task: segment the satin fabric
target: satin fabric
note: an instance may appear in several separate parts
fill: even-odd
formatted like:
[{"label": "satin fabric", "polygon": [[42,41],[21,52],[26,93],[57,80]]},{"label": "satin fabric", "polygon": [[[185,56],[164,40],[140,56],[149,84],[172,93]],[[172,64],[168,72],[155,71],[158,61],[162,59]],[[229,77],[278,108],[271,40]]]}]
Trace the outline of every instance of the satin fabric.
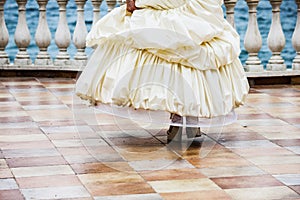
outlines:
[{"label": "satin fabric", "polygon": [[111,103],[121,106],[131,106],[138,109],[163,110],[185,116],[211,117],[225,115],[243,103],[249,89],[248,83],[238,56],[240,52],[239,45],[239,36],[223,17],[221,6],[222,0],[136,0],[136,6],[142,8],[131,13],[126,12],[126,6],[122,6],[113,10],[94,25],[87,37],[87,46],[97,46],[86,67],[76,83],[76,91],[79,96],[97,103]]}]

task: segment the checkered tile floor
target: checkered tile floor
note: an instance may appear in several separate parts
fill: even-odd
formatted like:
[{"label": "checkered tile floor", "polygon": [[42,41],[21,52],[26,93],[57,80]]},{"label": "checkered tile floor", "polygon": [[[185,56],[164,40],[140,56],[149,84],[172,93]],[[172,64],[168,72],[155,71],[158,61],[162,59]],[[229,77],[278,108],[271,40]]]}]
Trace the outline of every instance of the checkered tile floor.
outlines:
[{"label": "checkered tile floor", "polygon": [[235,110],[239,115],[238,121],[221,129],[215,130],[204,129],[205,135],[193,141],[184,141],[180,144],[166,144],[166,127],[136,125],[133,121],[120,119],[98,112],[89,113],[90,108],[75,99],[73,93],[75,80],[69,79],[32,78],[0,78],[0,200],[37,199],[75,199],[118,200],[155,200],[164,199],[177,200],[246,199],[300,199],[300,86],[281,85],[277,86],[258,86],[252,89],[245,106]]}]

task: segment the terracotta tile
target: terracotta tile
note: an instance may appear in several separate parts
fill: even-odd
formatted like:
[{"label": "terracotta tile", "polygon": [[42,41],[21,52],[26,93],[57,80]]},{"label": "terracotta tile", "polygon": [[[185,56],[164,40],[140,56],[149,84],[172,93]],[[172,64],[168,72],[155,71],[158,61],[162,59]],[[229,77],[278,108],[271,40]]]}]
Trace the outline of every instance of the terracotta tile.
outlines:
[{"label": "terracotta tile", "polygon": [[13,97],[1,97],[0,100],[0,102],[13,102],[17,100]]},{"label": "terracotta tile", "polygon": [[284,184],[289,186],[294,185],[300,185],[300,174],[282,174],[278,175],[273,175],[275,178]]},{"label": "terracotta tile", "polygon": [[245,176],[254,176],[266,174],[266,172],[255,166],[243,166],[239,167],[225,167],[207,168],[201,168],[199,171],[205,175],[210,178],[219,177],[226,177]]},{"label": "terracotta tile", "polygon": [[60,175],[67,175],[74,174],[74,173],[70,167],[71,166],[65,165],[56,165],[54,166],[45,166],[31,167],[27,167],[11,168],[11,169],[13,173],[16,178],[25,177],[41,176]]},{"label": "terracotta tile", "polygon": [[247,188],[264,187],[279,186],[283,185],[283,184],[271,176],[269,175],[262,175],[260,176],[245,176],[233,177],[215,178],[211,178],[212,182],[213,181],[219,186],[223,189],[243,188]]},{"label": "terracotta tile", "polygon": [[240,131],[238,132],[225,132],[227,133],[222,132],[222,134],[210,134],[209,136],[220,142],[233,141],[243,141],[260,140],[265,140],[266,138],[255,132],[251,131],[244,132]]},{"label": "terracotta tile", "polygon": [[150,171],[146,171],[140,172],[141,176],[147,181],[170,180],[173,180],[190,179],[207,178],[198,170],[196,169],[189,169],[191,168],[186,169],[182,168],[184,169],[176,169],[164,170]]},{"label": "terracotta tile", "polygon": [[18,178],[16,179],[20,189],[43,188],[48,187],[57,187],[76,186],[81,186],[81,183],[78,178],[74,175],[54,175],[52,176],[46,176],[32,177],[28,177]]},{"label": "terracotta tile", "polygon": [[76,198],[81,198],[90,197],[90,195],[87,191],[83,186],[70,186],[68,187],[51,187],[43,188],[25,189],[21,189],[22,194],[24,195],[26,199],[57,199]]},{"label": "terracotta tile", "polygon": [[252,200],[271,199],[292,199],[299,198],[299,195],[291,189],[287,187],[283,186],[277,186],[273,187],[269,187],[253,188],[244,188],[234,189],[230,189],[224,190],[235,200],[239,200],[243,199]]},{"label": "terracotta tile", "polygon": [[300,174],[300,163],[296,164],[282,164],[264,165],[259,165],[259,168],[263,169],[265,171],[270,174]]},{"label": "terracotta tile", "polygon": [[58,105],[63,103],[58,100],[53,100],[49,101],[45,100],[36,100],[34,101],[19,101],[19,103],[23,106],[29,106],[44,105]]},{"label": "terracotta tile", "polygon": [[131,151],[122,150],[118,149],[118,151],[122,157],[128,161],[132,161],[147,160],[168,159],[166,160],[176,160],[180,157],[175,152],[168,150],[162,147],[162,148],[147,152],[140,152],[136,151],[130,152]]},{"label": "terracotta tile", "polygon": [[13,168],[22,167],[26,167],[43,166],[58,165],[62,165],[67,164],[63,157],[59,156],[48,156],[44,157],[38,157],[14,158],[7,159],[7,164],[8,162],[9,167]]},{"label": "terracotta tile", "polygon": [[102,184],[98,184],[90,183],[92,184],[85,185],[89,191],[93,196],[103,196],[120,195],[139,194],[144,194],[155,193],[151,186],[146,183],[142,182],[136,182],[134,183],[122,183]]},{"label": "terracotta tile", "polygon": [[153,145],[161,144],[161,142],[153,137],[150,136],[145,138],[131,137],[117,137],[106,139],[106,140],[109,144],[114,146],[125,145],[150,145],[155,144]]},{"label": "terracotta tile", "polygon": [[[91,163],[75,164],[71,165],[72,168],[76,174],[85,174],[96,173],[100,173],[115,172],[120,170],[116,169],[115,168],[115,167],[110,166],[110,163],[106,164],[104,163],[100,163],[100,162],[98,163]],[[129,171],[133,170],[128,166],[130,165],[123,165],[126,163],[120,163],[120,168],[125,171]],[[122,168],[121,166],[122,164]]]},{"label": "terracotta tile", "polygon": [[26,116],[21,116],[17,117],[0,117],[0,123],[7,123],[22,122],[26,122],[30,121],[28,122],[34,121],[30,118],[32,117]]},{"label": "terracotta tile", "polygon": [[168,160],[170,159],[157,159],[155,160],[146,160],[134,161],[130,161],[129,164],[134,170],[138,171],[153,170],[172,169],[190,168],[194,168],[195,167],[185,160],[177,159]]},{"label": "terracotta tile", "polygon": [[24,197],[19,190],[15,189],[13,190],[0,190],[0,199],[7,200],[21,200],[25,199]]},{"label": "terracotta tile", "polygon": [[300,124],[300,117],[296,118],[282,118],[283,121],[285,121],[290,124]]},{"label": "terracotta tile", "polygon": [[156,192],[160,193],[164,193],[183,192],[195,191],[208,190],[216,190],[220,189],[216,184],[209,179],[205,178],[200,178],[202,179],[193,179],[175,180],[155,181],[149,181],[148,183],[153,187]]},{"label": "terracotta tile", "polygon": [[19,105],[9,104],[11,105],[5,105],[1,104],[1,100],[0,103],[0,110],[3,112],[7,112],[20,111],[24,111],[24,109]]},{"label": "terracotta tile", "polygon": [[184,192],[166,193],[161,193],[160,195],[166,200],[231,200],[231,198],[228,194],[221,190],[207,190],[205,191],[200,191]]},{"label": "terracotta tile", "polygon": [[272,140],[272,142],[277,144],[281,146],[300,146],[300,139],[283,139],[281,140]]}]

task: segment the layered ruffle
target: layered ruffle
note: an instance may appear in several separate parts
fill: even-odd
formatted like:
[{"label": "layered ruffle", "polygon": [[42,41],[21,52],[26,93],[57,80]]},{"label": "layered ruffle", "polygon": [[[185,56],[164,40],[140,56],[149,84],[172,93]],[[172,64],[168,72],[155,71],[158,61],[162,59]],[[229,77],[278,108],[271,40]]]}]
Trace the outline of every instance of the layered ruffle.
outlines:
[{"label": "layered ruffle", "polygon": [[98,46],[85,69],[76,84],[76,91],[78,95],[95,103],[115,104],[121,106],[128,106],[138,109],[163,110],[183,116],[213,117],[228,114],[233,108],[237,107],[243,103],[248,92],[248,83],[239,59],[234,60],[231,64],[225,65],[217,69],[205,70],[198,70],[176,63],[171,63],[152,54],[144,50],[133,49],[129,46],[116,43],[112,43]]},{"label": "layered ruffle", "polygon": [[[175,62],[193,68],[201,70],[214,69],[233,62],[238,56],[240,52],[239,37],[235,30],[224,19],[221,7],[215,0],[189,0],[185,1],[181,0],[184,4],[178,7],[170,9],[162,10],[147,9],[147,8],[134,11],[132,15],[126,15],[126,7],[122,6],[114,10],[95,25],[87,36],[87,45],[92,46],[101,44],[107,41],[119,41],[133,48],[146,50],[157,56],[170,62]],[[160,4],[167,4],[170,0],[165,2]]]}]

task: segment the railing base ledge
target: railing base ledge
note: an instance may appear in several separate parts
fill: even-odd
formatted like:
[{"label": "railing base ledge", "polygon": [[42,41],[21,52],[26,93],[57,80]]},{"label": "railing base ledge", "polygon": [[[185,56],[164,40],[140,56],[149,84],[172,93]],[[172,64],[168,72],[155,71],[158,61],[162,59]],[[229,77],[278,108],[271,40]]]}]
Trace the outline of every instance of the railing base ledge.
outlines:
[{"label": "railing base ledge", "polygon": [[[33,65],[21,66],[17,66],[12,64],[10,65],[4,65],[0,66],[0,77],[57,77],[70,78],[74,78],[78,77],[81,71],[80,67],[76,66],[53,66],[55,65],[48,66],[44,66],[40,65],[40,66]],[[252,72],[246,72],[246,75],[250,84],[250,86],[259,85],[282,84],[300,84],[300,70],[288,69],[284,71],[274,71]]]}]

